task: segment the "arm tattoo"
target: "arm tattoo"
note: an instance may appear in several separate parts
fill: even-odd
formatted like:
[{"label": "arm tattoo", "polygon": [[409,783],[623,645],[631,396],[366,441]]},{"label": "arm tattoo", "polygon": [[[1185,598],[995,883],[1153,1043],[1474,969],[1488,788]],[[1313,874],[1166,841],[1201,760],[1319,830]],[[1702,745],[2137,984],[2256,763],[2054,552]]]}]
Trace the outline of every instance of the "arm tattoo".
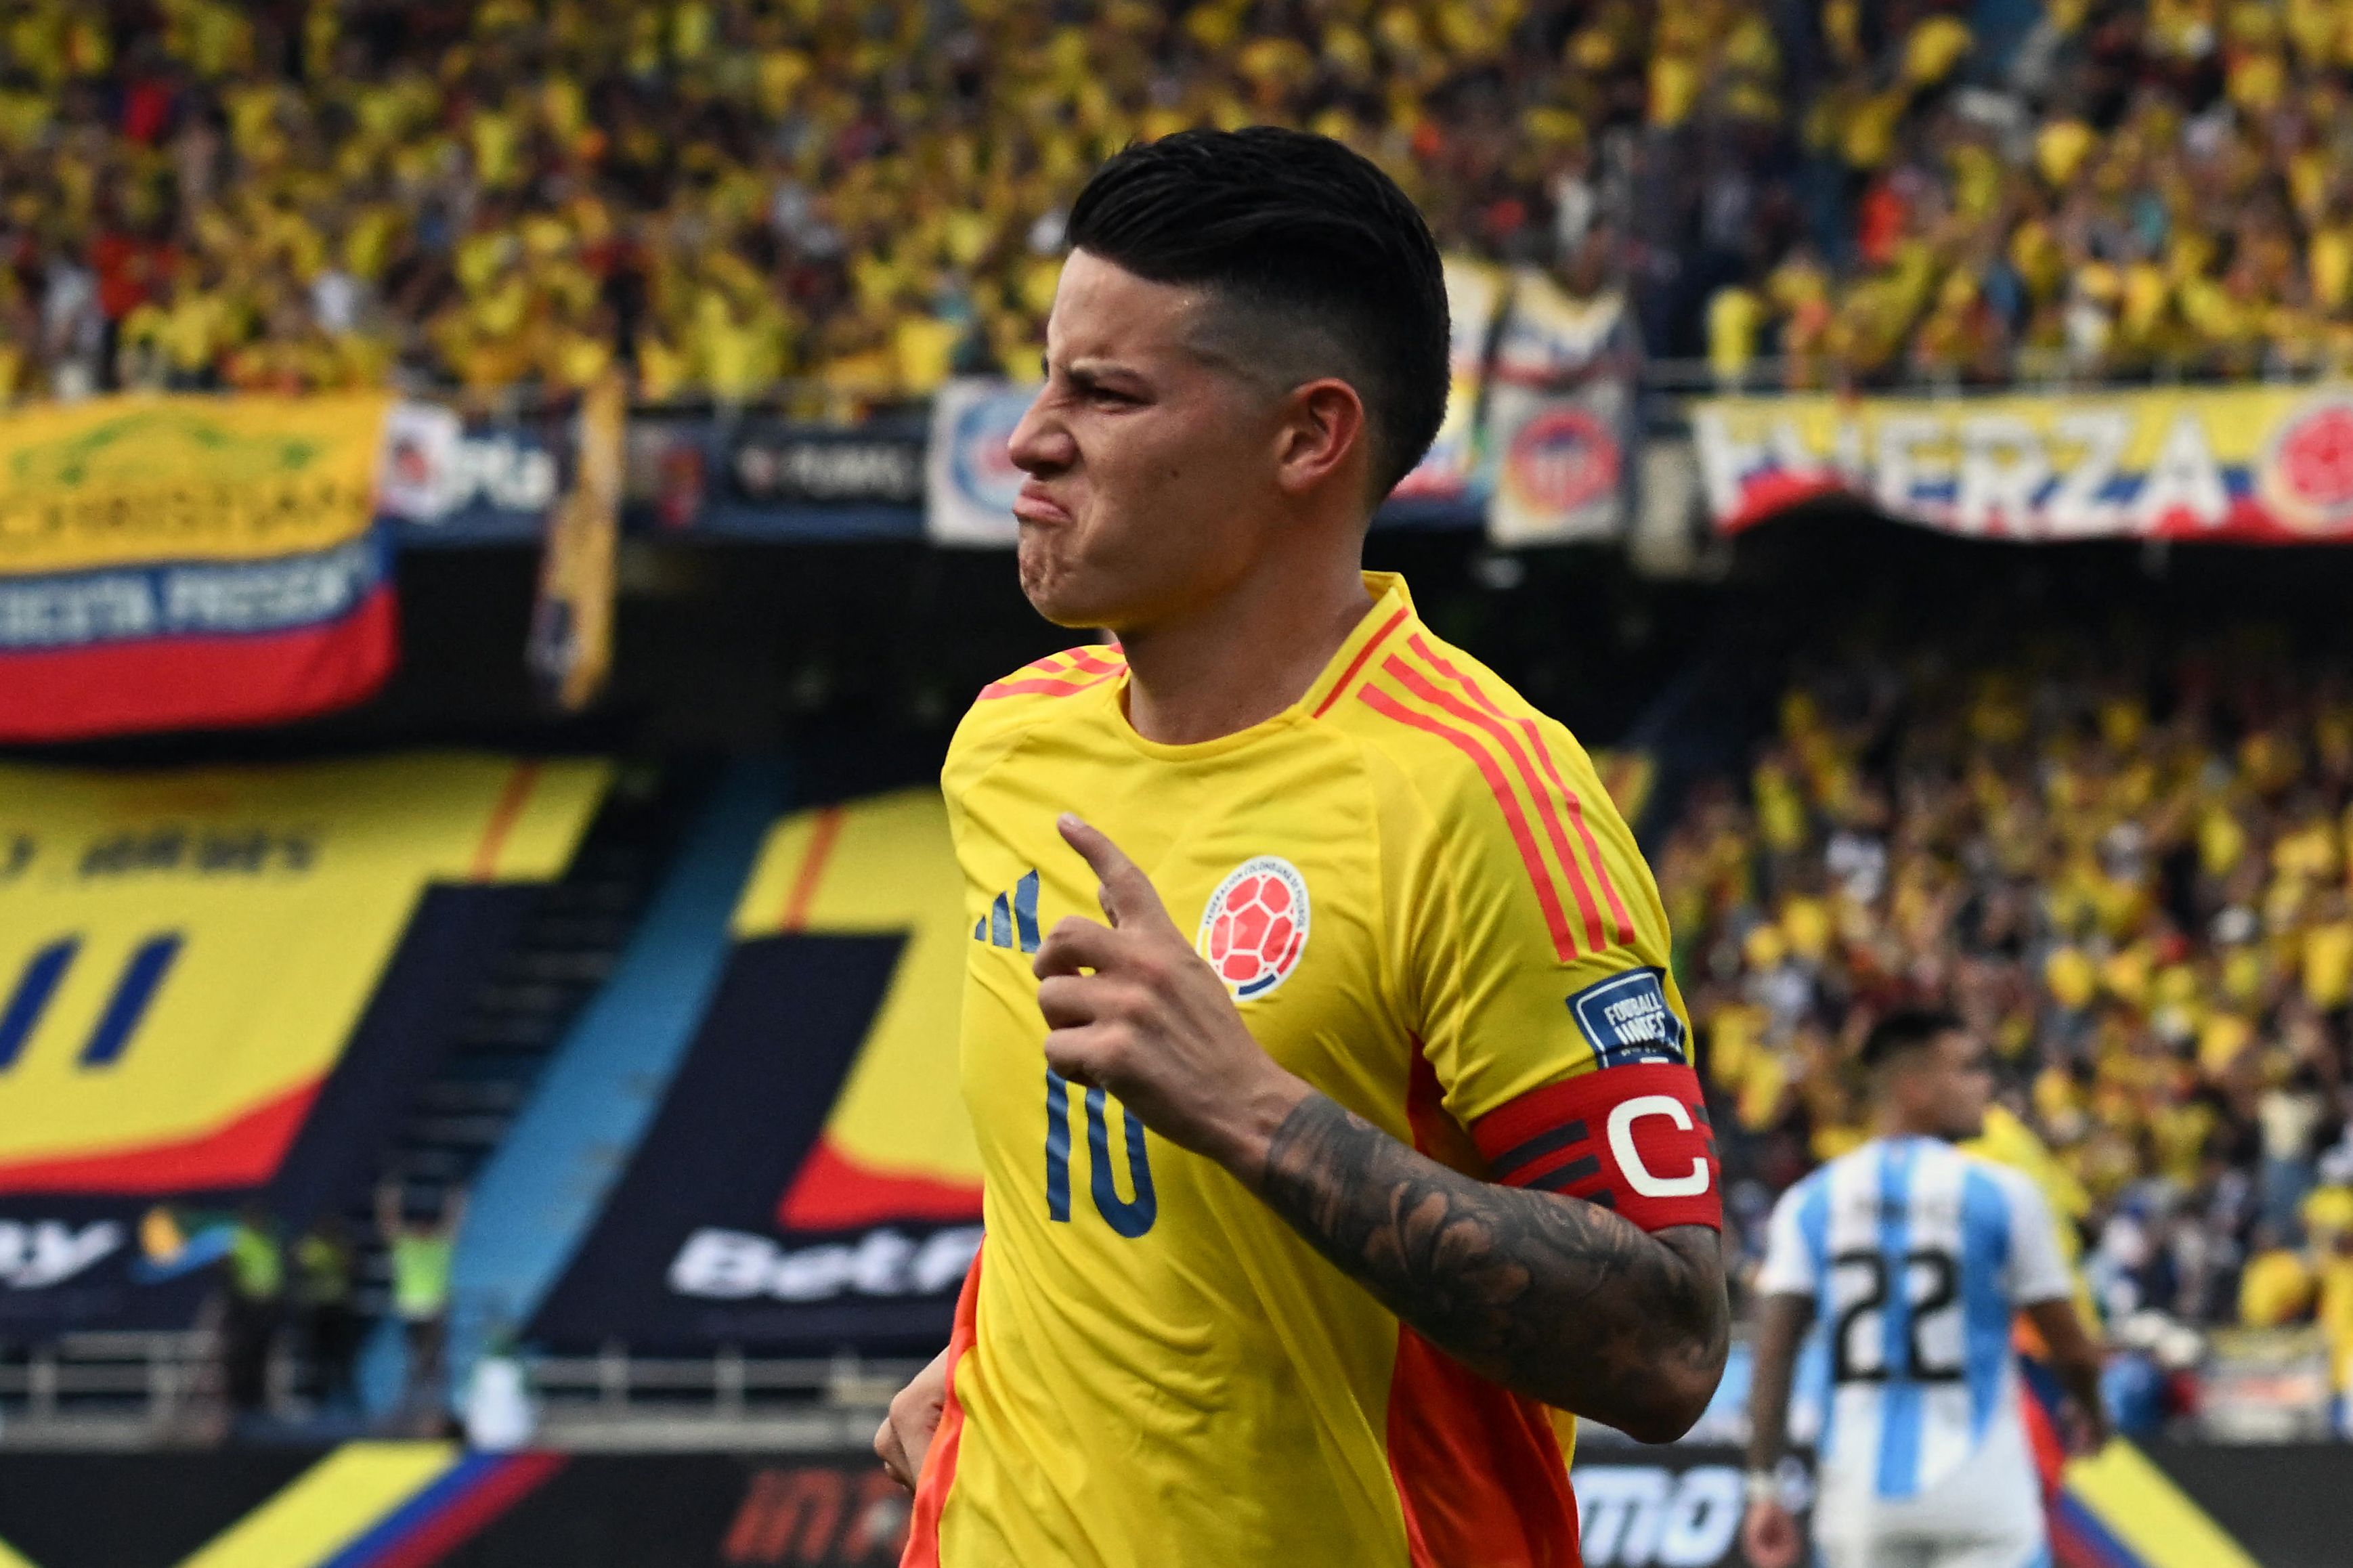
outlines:
[{"label": "arm tattoo", "polygon": [[1478,1373],[1541,1402],[1601,1420],[1648,1441],[1676,1436],[1697,1416],[1721,1373],[1727,1348],[1728,1313],[1717,1235],[1704,1226],[1676,1226],[1651,1235],[1595,1204],[1541,1191],[1507,1188],[1463,1175],[1419,1154],[1318,1092],[1291,1110],[1271,1140],[1260,1185],[1261,1198],[1329,1260],[1359,1281],[1403,1321]]}]

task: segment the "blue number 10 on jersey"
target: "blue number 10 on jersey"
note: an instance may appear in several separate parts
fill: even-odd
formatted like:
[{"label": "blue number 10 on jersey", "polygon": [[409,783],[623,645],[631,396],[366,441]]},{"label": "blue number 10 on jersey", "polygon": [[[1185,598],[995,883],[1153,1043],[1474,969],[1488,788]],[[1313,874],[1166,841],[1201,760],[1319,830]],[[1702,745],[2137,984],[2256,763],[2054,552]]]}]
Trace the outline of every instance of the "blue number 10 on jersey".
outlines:
[{"label": "blue number 10 on jersey", "polygon": [[[1122,1199],[1117,1191],[1111,1155],[1105,1091],[1097,1087],[1085,1092],[1092,1195],[1095,1207],[1118,1236],[1132,1239],[1147,1233],[1156,1219],[1156,1205],[1142,1122],[1123,1107],[1121,1111],[1132,1199]],[[1046,1074],[1046,1184],[1049,1218],[1065,1223],[1071,1219],[1070,1177],[1071,1146],[1068,1080],[1050,1068]]]}]

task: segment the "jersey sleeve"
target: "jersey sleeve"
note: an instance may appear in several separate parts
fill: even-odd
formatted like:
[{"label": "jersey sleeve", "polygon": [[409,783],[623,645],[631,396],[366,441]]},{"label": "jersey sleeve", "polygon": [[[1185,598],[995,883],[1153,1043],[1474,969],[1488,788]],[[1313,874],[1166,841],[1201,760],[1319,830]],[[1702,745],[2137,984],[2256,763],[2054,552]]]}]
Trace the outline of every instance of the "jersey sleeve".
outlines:
[{"label": "jersey sleeve", "polygon": [[2052,1215],[2034,1183],[2017,1172],[2003,1170],[2000,1176],[2010,1204],[2010,1230],[2008,1263],[2008,1292],[2013,1304],[2021,1307],[2073,1296],[2073,1283],[2061,1250]]},{"label": "jersey sleeve", "polygon": [[1669,934],[1654,886],[1628,830],[1574,740],[1551,721],[1497,713],[1490,724],[1461,727],[1467,760],[1430,815],[1405,903],[1409,1010],[1448,1110],[1481,1148],[1491,1181],[1560,1192],[1610,1207],[1649,1230],[1692,1223],[1721,1228],[1715,1148],[1700,1085],[1687,1059],[1688,1020],[1667,968]]},{"label": "jersey sleeve", "polygon": [[1755,1283],[1758,1295],[1816,1295],[1820,1285],[1818,1260],[1803,1223],[1805,1203],[1818,1190],[1814,1183],[1802,1183],[1781,1194],[1769,1218],[1765,1254]]},{"label": "jersey sleeve", "polygon": [[1057,710],[1054,704],[1116,679],[1124,668],[1124,657],[1115,646],[1088,646],[1063,650],[988,683],[980,690],[955,730],[942,767],[941,784],[953,836],[961,838],[965,822],[965,797],[988,771],[1013,752],[1038,723]]}]

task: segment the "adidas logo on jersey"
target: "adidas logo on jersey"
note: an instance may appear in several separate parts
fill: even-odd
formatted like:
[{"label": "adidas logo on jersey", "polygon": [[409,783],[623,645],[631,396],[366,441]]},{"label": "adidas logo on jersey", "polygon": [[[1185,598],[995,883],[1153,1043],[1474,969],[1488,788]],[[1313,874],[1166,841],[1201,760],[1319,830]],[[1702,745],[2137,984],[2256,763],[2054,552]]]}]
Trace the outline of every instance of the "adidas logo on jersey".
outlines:
[{"label": "adidas logo on jersey", "polygon": [[989,913],[976,923],[973,939],[997,947],[1015,948],[1025,953],[1036,953],[1040,944],[1038,909],[1039,878],[1035,869],[1025,874],[1009,892],[1001,892],[996,897]]}]

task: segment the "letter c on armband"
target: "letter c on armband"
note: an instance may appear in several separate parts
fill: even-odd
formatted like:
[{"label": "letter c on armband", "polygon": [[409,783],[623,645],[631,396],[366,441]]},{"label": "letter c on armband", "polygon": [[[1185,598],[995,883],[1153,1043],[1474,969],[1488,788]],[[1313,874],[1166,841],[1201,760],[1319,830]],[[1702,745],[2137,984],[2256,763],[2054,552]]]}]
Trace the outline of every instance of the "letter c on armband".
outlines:
[{"label": "letter c on armband", "polygon": [[1711,1175],[1705,1159],[1694,1158],[1687,1174],[1665,1178],[1654,1173],[1644,1161],[1630,1134],[1634,1122],[1646,1117],[1664,1116],[1680,1131],[1690,1131],[1694,1124],[1689,1112],[1680,1101],[1666,1094],[1647,1094],[1627,1100],[1612,1109],[1607,1121],[1607,1136],[1612,1154],[1628,1184],[1641,1196],[1655,1198],[1688,1197],[1707,1191]]}]

